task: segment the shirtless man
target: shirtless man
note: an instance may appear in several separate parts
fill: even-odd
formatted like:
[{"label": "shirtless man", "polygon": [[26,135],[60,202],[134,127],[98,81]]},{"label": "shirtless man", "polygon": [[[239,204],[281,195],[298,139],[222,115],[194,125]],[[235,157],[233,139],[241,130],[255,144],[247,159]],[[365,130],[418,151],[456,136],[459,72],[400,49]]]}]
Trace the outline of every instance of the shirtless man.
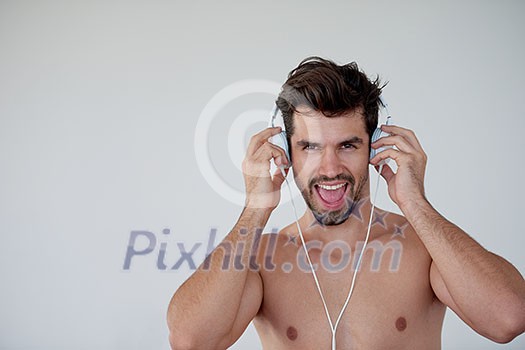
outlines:
[{"label": "shirtless man", "polygon": [[[396,173],[386,164],[380,173],[387,182],[390,197],[398,205],[404,216],[374,208],[370,235],[358,272],[353,294],[336,331],[337,349],[440,349],[442,324],[447,305],[478,333],[498,343],[507,343],[525,331],[525,282],[519,271],[504,259],[486,250],[459,228],[440,215],[430,204],[424,194],[426,156],[413,132],[397,126],[381,126],[389,135],[370,145],[371,135],[377,125],[380,88],[378,81],[372,82],[353,64],[339,66],[330,61],[314,57],[305,60],[291,72],[277,101],[284,118],[290,149],[294,178],[307,204],[307,209],[299,222],[333,324],[336,320],[347,297],[368,227],[372,206],[370,198],[369,163],[377,168],[382,159],[391,158],[399,165]],[[270,160],[281,166],[291,165],[283,149],[269,142],[269,138],[279,133],[281,128],[267,128],[251,138],[243,165],[246,188],[246,205],[233,229],[192,276],[175,292],[168,310],[171,349],[226,349],[236,341],[253,319],[264,349],[331,349],[332,332],[300,239],[296,223],[292,223],[277,234],[260,235],[279,200],[284,177],[279,170],[270,177]],[[378,149],[384,146],[396,146],[382,151],[369,161],[370,148]]]}]

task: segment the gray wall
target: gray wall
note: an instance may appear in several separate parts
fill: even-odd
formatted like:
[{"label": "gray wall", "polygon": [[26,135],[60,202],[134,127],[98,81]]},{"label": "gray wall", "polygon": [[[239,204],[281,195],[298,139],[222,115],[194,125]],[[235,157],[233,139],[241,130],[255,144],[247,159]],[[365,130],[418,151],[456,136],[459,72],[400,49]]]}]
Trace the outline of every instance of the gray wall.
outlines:
[{"label": "gray wall", "polygon": [[[341,63],[356,60],[368,74],[378,74],[390,82],[385,91],[397,123],[415,130],[429,157],[425,190],[434,206],[486,247],[510,260],[523,274],[525,267],[522,213],[525,188],[521,179],[523,158],[525,51],[523,43],[525,3],[518,1],[353,2],[273,1],[255,2],[226,1],[15,1],[0,1],[0,231],[2,241],[0,259],[0,349],[167,349],[165,310],[173,291],[192,273],[187,260],[177,270],[168,270],[180,258],[181,244],[187,252],[198,242],[202,242],[193,255],[197,265],[204,256],[210,231],[217,229],[217,240],[228,232],[241,210],[236,200],[244,185],[238,167],[243,145],[248,135],[264,126],[277,87],[302,58],[311,55],[325,56]],[[451,312],[447,313],[443,339],[444,349],[524,349],[525,336],[501,347],[475,334]],[[151,253],[134,257],[128,270],[123,267],[131,231],[149,231],[156,240]],[[278,207],[267,228],[280,227],[293,220],[289,203]],[[261,348],[251,327],[233,348],[238,349]],[[243,80],[252,94],[219,95],[220,90]],[[378,202],[381,207],[396,211],[382,184]],[[164,242],[167,270],[158,270],[157,258]],[[135,249],[146,249],[150,241],[142,234],[135,243]],[[210,101],[225,103],[214,110],[205,108]],[[211,168],[201,173],[202,163]],[[195,134],[206,136],[195,141]]]}]

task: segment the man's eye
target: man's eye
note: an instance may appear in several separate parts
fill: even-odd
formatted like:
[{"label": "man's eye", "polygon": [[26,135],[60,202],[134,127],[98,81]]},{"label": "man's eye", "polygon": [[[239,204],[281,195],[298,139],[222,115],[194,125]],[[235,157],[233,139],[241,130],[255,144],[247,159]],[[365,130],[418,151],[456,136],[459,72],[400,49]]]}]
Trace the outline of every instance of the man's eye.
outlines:
[{"label": "man's eye", "polygon": [[347,144],[343,144],[342,147],[344,149],[354,149],[357,147],[353,144],[349,143]]},{"label": "man's eye", "polygon": [[316,145],[308,144],[304,146],[303,149],[306,150],[313,150],[317,149],[317,146]]}]

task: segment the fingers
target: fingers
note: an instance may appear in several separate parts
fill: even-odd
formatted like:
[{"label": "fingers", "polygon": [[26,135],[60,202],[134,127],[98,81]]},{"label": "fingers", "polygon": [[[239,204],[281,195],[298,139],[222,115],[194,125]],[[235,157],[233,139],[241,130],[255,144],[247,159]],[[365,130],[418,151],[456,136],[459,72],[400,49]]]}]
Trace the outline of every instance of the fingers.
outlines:
[{"label": "fingers", "polygon": [[[382,130],[390,134],[390,136],[386,136],[381,138],[372,144],[371,147],[375,149],[386,146],[394,146],[403,153],[412,155],[422,162],[426,162],[427,158],[426,154],[422,148],[415,134],[412,130],[406,129],[398,126],[388,125],[381,125]],[[396,154],[399,160],[399,153]],[[377,153],[379,154],[385,151]]]},{"label": "fingers", "polygon": [[279,127],[271,127],[263,130],[256,134],[251,137],[249,145],[247,151],[247,155],[253,155],[264,143],[268,141],[269,138],[278,134],[283,130]]},{"label": "fingers", "polygon": [[285,181],[285,178],[289,171],[289,168],[279,167],[281,168],[276,169],[276,170],[273,175],[272,181],[274,185],[276,188],[280,188],[282,183]]},{"label": "fingers", "polygon": [[265,129],[254,135],[250,140],[245,159],[245,163],[246,173],[250,174],[254,173],[258,173],[263,170],[269,171],[270,167],[269,161],[273,158],[276,165],[288,167],[289,166],[289,162],[287,158],[286,153],[281,147],[275,145],[268,141],[270,137],[277,135],[281,132],[281,127],[274,127]]},{"label": "fingers", "polygon": [[288,162],[287,157],[285,152],[282,148],[271,143],[267,141],[261,145],[255,152],[251,157],[256,161],[267,162],[273,158],[276,165],[279,166],[287,166]]},{"label": "fingers", "polygon": [[422,147],[417,138],[415,134],[412,130],[393,125],[382,125],[381,128],[383,131],[388,133],[392,135],[399,135],[406,139],[415,149],[420,150],[422,151]]},{"label": "fingers", "polygon": [[281,148],[267,141],[265,141],[252,155],[247,155],[243,163],[243,172],[247,175],[251,176],[266,177],[270,176],[269,169],[270,171],[270,161],[273,157],[276,166],[281,167],[288,167],[289,163],[285,151]]},{"label": "fingers", "polygon": [[[384,163],[383,168],[382,167],[380,175],[389,183],[392,178],[395,174],[388,164]],[[376,171],[379,171],[380,166],[376,165],[375,167]]]},{"label": "fingers", "polygon": [[399,165],[401,165],[402,161],[402,154],[400,151],[390,148],[376,154],[370,161],[371,165],[378,166],[380,162],[388,158],[393,159]]},{"label": "fingers", "polygon": [[396,162],[399,167],[403,167],[408,164],[420,164],[424,168],[426,164],[427,159],[425,153],[407,153],[391,148],[390,148],[376,154],[370,161],[371,164],[375,166],[378,165],[382,161],[388,158],[392,159]]},{"label": "fingers", "polygon": [[392,136],[386,136],[381,138],[372,144],[372,148],[376,149],[380,148],[384,146],[395,146],[403,152],[408,153],[413,153],[414,149],[410,143],[403,137],[398,135]]}]

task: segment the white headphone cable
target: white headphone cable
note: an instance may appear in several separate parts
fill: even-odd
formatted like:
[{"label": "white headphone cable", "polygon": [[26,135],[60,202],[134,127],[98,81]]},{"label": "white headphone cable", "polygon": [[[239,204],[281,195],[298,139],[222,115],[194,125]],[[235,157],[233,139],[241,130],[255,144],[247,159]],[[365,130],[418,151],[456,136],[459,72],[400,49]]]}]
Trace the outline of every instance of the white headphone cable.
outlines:
[{"label": "white headphone cable", "polygon": [[286,182],[288,189],[292,205],[297,228],[299,233],[303,248],[305,252],[310,269],[311,269],[313,278],[322,301],[325,312],[332,333],[331,348],[332,350],[336,350],[336,331],[341,319],[353,293],[358,270],[359,270],[363,254],[366,248],[369,238],[375,205],[378,191],[380,176],[384,164],[380,164],[374,196],[372,203],[369,221],[365,240],[356,264],[349,292],[344,304],[334,325],[331,319],[324,296],[321,289],[319,281],[312,262],[309,255],[299,222],[299,220],[296,207],[294,202],[290,184],[282,167],[279,168]]}]

